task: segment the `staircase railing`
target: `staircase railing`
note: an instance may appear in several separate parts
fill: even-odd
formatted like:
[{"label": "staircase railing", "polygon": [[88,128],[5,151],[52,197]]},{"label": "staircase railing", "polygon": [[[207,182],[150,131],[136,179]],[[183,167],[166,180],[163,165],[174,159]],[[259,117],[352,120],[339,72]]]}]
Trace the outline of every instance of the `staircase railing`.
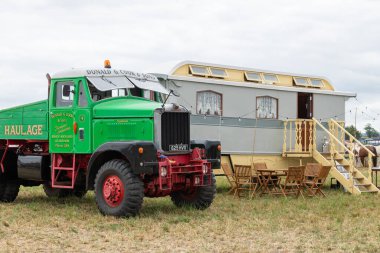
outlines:
[{"label": "staircase railing", "polygon": [[[354,176],[353,178],[354,170],[354,162],[355,156],[352,150],[348,149],[336,136],[322,125],[317,119],[313,118],[313,121],[315,125],[320,127],[325,133],[327,133],[330,139],[330,153],[331,165],[336,166],[334,158],[336,154],[341,152],[342,151],[347,152],[349,157],[348,161],[349,163],[349,171],[351,175],[350,180],[351,178],[351,184],[352,190],[353,192],[354,184]],[[336,148],[337,144],[339,147],[339,149]]]},{"label": "staircase railing", "polygon": [[[338,124],[333,123],[330,119],[328,122],[329,130],[341,143],[345,143],[345,135],[340,129],[338,126],[344,126],[344,122],[343,121],[335,122]],[[343,153],[344,153],[344,149],[339,146],[339,148],[338,152]]]},{"label": "staircase railing", "polygon": [[368,178],[372,183],[372,173],[373,161],[373,157],[376,155],[371,151],[364,145],[352,135],[343,127],[336,121],[334,119],[330,119],[331,124],[341,130],[342,133],[344,133],[343,136],[347,135],[349,138],[350,148],[352,152],[354,148],[354,143],[358,144],[360,147],[367,151],[368,155]]},{"label": "staircase railing", "polygon": [[289,152],[309,154],[312,155],[315,140],[314,139],[314,124],[312,120],[302,119],[290,119],[284,120],[284,124],[283,147],[283,153]]}]

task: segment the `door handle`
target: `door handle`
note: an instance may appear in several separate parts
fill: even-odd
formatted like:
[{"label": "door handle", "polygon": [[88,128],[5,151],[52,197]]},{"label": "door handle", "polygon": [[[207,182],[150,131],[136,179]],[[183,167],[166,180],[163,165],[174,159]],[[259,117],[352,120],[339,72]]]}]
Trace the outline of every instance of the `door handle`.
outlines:
[{"label": "door handle", "polygon": [[84,128],[80,128],[79,131],[79,140],[84,140]]}]

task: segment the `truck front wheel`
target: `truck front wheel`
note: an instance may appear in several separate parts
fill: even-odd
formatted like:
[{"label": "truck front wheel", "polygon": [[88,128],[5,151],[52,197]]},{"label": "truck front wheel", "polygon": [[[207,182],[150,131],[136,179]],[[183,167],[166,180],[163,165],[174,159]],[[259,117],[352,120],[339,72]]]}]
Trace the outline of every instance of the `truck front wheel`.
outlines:
[{"label": "truck front wheel", "polygon": [[144,191],[144,186],[141,180],[137,175],[133,174],[127,162],[123,160],[116,159],[105,163],[98,172],[95,181],[95,188],[96,202],[100,212],[104,215],[110,215],[118,217],[129,217],[136,216],[139,212],[143,203]]},{"label": "truck front wheel", "polygon": [[211,185],[198,187],[189,191],[176,191],[171,194],[171,199],[174,204],[179,207],[188,206],[194,207],[197,209],[203,210],[209,207],[212,203],[214,199],[216,192],[216,182],[214,174],[212,174]]}]

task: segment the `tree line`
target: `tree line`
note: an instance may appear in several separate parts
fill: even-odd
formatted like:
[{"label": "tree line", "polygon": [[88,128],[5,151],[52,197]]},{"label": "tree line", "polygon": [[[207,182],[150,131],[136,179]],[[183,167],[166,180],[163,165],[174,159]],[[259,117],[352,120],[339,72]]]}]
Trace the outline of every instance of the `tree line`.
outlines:
[{"label": "tree line", "polygon": [[369,123],[365,125],[364,130],[363,132],[360,131],[352,125],[345,127],[346,130],[352,135],[358,139],[367,138],[372,138],[379,137],[380,135],[379,131],[378,131]]}]

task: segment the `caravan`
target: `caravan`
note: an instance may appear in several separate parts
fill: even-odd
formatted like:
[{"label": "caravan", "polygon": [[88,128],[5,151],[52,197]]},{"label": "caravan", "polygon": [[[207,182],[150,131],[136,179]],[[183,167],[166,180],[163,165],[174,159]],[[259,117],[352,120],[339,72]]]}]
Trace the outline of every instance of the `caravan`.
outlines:
[{"label": "caravan", "polygon": [[[177,91],[181,97],[170,97],[170,102],[186,105],[191,112],[191,139],[202,139],[206,138],[220,140],[223,148],[222,155],[222,163],[229,163],[232,168],[236,164],[252,164],[256,162],[266,162],[270,168],[279,169],[308,162],[315,161],[332,167],[331,174],[353,193],[376,191],[369,178],[365,178],[355,167],[352,161],[353,157],[345,157],[344,153],[352,153],[344,144],[345,137],[350,137],[351,142],[358,142],[344,130],[345,110],[345,103],[348,99],[357,96],[353,93],[336,91],[330,81],[324,77],[280,72],[190,61],[184,61],[175,66],[169,74],[155,74],[165,87]],[[337,163],[345,168],[353,176],[347,180],[337,168]],[[328,153],[324,152],[323,146],[327,138],[331,145]]]}]

